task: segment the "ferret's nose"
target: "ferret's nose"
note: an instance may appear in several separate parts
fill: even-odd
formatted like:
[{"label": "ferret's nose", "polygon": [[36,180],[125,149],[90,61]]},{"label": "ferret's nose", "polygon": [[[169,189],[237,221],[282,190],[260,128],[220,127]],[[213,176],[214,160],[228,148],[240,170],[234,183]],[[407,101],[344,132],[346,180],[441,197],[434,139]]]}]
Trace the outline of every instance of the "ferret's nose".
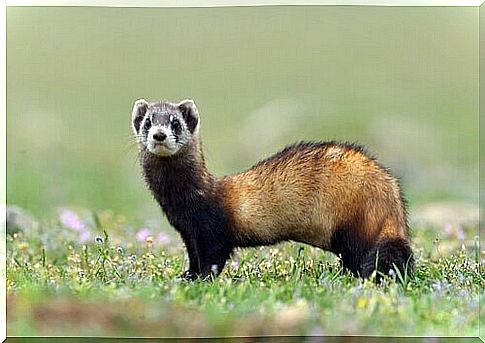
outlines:
[{"label": "ferret's nose", "polygon": [[161,132],[156,132],[158,133],[153,134],[153,139],[159,142],[163,142],[166,138],[167,137],[165,133]]}]

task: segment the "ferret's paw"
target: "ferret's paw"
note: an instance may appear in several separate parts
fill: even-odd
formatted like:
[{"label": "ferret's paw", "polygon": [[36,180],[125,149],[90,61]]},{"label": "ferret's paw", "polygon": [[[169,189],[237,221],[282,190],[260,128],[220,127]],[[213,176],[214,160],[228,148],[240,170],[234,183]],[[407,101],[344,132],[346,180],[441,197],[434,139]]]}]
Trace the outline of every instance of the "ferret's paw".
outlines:
[{"label": "ferret's paw", "polygon": [[183,281],[193,281],[197,279],[198,277],[198,276],[194,271],[190,270],[186,270],[180,277]]}]

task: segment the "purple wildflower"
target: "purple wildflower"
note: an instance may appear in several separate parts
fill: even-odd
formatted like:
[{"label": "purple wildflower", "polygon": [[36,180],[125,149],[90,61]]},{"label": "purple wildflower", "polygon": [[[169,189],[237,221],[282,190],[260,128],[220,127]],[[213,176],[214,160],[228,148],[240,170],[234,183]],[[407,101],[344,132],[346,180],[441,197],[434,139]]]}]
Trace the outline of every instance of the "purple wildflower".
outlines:
[{"label": "purple wildflower", "polygon": [[146,228],[141,228],[136,234],[136,239],[140,242],[145,242],[146,240],[151,234],[150,230]]},{"label": "purple wildflower", "polygon": [[238,260],[233,260],[231,263],[231,267],[237,270],[239,268],[239,264]]},{"label": "purple wildflower", "polygon": [[80,233],[80,235],[79,239],[81,243],[83,243],[89,240],[90,238],[90,231],[88,230],[83,230]]},{"label": "purple wildflower", "polygon": [[462,226],[461,225],[457,225],[447,224],[444,229],[444,231],[448,237],[453,238],[455,238],[459,240],[464,240],[466,236]]},{"label": "purple wildflower", "polygon": [[65,210],[62,210],[59,217],[60,219],[61,224],[66,227],[70,228],[76,231],[80,231],[85,229],[86,225],[82,222],[76,213],[70,210],[66,209],[63,209]]},{"label": "purple wildflower", "polygon": [[457,239],[462,240],[466,239],[465,238],[465,233],[463,229],[463,228],[460,227],[457,231],[456,234]]},{"label": "purple wildflower", "polygon": [[392,278],[396,278],[396,272],[391,268],[388,273],[388,275]]},{"label": "purple wildflower", "polygon": [[171,240],[169,236],[162,232],[157,235],[157,243],[162,244],[160,245],[165,245],[170,244]]},{"label": "purple wildflower", "polygon": [[451,224],[446,224],[444,229],[445,233],[449,236],[451,236],[453,232],[453,225]]}]

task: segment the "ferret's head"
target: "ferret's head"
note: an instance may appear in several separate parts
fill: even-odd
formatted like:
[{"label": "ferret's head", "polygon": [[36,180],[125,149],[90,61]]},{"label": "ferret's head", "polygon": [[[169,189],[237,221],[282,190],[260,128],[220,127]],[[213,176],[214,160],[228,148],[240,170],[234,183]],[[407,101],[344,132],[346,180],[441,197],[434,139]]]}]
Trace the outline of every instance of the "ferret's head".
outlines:
[{"label": "ferret's head", "polygon": [[197,108],[192,100],[184,100],[179,103],[172,103],[163,101],[150,103],[143,99],[139,99],[134,104],[132,114],[132,127],[135,135],[140,146],[144,147],[151,153],[163,157],[175,155],[185,146],[191,143],[192,139],[197,136],[199,125],[199,116]]}]

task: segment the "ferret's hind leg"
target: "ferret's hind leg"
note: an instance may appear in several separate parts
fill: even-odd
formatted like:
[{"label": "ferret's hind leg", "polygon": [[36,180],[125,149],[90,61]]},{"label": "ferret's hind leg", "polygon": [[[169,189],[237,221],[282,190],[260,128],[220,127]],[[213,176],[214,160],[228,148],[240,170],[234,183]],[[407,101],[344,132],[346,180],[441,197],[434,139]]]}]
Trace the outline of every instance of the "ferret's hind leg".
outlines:
[{"label": "ferret's hind leg", "polygon": [[344,225],[336,229],[332,235],[330,251],[331,251],[341,258],[341,262],[344,269],[351,271],[355,276],[359,275],[361,265],[365,258],[368,254],[372,247],[372,242],[368,240],[368,238],[363,235],[361,229],[357,228],[353,225]]},{"label": "ferret's hind leg", "polygon": [[398,269],[402,277],[405,275],[411,275],[414,269],[414,260],[412,251],[408,239],[399,234],[397,234],[389,228],[385,228],[380,234],[375,244],[364,258],[360,266],[359,271],[360,276],[366,278],[371,277],[372,273],[377,269],[376,281],[380,281],[382,279],[382,275],[390,275],[390,271],[393,270],[396,274],[396,269]]}]

